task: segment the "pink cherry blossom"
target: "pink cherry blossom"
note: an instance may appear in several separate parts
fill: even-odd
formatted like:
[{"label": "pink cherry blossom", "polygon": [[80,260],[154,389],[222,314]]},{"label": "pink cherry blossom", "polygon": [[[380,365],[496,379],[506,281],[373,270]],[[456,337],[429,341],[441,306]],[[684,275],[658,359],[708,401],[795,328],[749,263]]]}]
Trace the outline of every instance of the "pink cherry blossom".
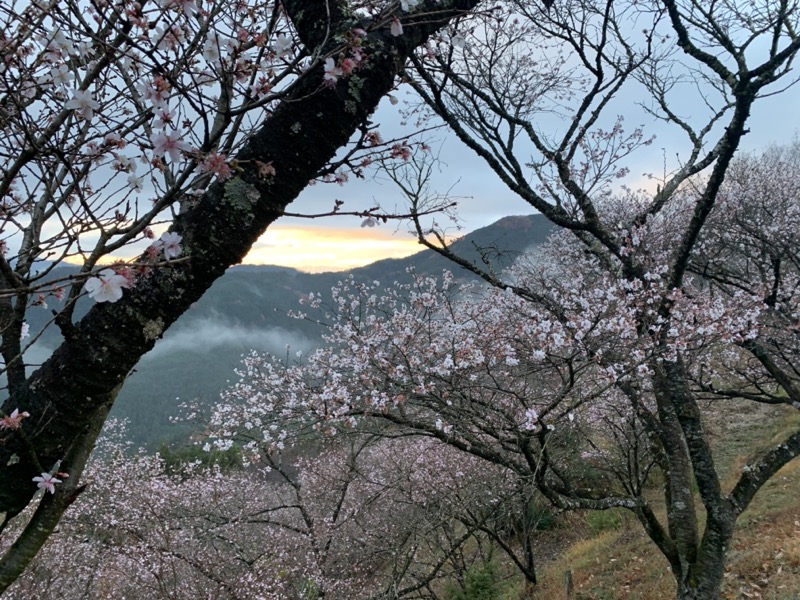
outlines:
[{"label": "pink cherry blossom", "polygon": [[181,158],[181,152],[190,152],[192,147],[181,139],[181,133],[177,131],[171,131],[167,133],[161,131],[151,136],[151,142],[153,145],[153,151],[156,156],[163,156],[167,153],[173,163],[179,162]]},{"label": "pink cherry blossom", "polygon": [[400,21],[397,17],[393,17],[390,26],[390,31],[391,35],[397,37],[403,34],[403,29],[402,25]]},{"label": "pink cherry blossom", "polygon": [[394,144],[391,148],[390,154],[392,158],[399,158],[404,161],[408,161],[411,157],[411,149],[408,144],[404,141],[405,142]]},{"label": "pink cherry blossom", "polygon": [[52,68],[49,74],[50,81],[54,84],[62,86],[66,86],[70,84],[75,77],[66,64],[61,64]]},{"label": "pink cherry blossom", "polygon": [[193,17],[197,9],[196,4],[194,0],[162,0],[161,4],[165,8],[176,10],[181,10],[187,17]]},{"label": "pink cherry blossom", "polygon": [[324,67],[324,83],[329,86],[334,85],[338,79],[342,74],[342,70],[337,66],[333,58],[330,57],[325,60]]},{"label": "pink cherry blossom", "polygon": [[453,34],[450,39],[451,43],[454,47],[463,49],[466,45],[466,38],[461,34]]},{"label": "pink cherry blossom", "polygon": [[44,490],[54,495],[55,491],[55,484],[58,484],[62,482],[61,480],[56,478],[55,476],[44,472],[39,476],[32,478],[33,482],[37,482],[37,487]]},{"label": "pink cherry blossom", "polygon": [[85,120],[91,120],[94,115],[94,110],[99,109],[100,105],[93,97],[91,93],[87,90],[81,90],[77,89],[72,91],[72,98],[66,103],[65,108],[69,110],[77,110]]},{"label": "pink cherry blossom", "polygon": [[261,100],[268,96],[272,89],[271,83],[270,79],[264,76],[260,76],[257,81],[252,84],[249,89],[251,95]]},{"label": "pink cherry blossom", "polygon": [[163,77],[157,76],[150,82],[143,85],[142,90],[144,99],[152,103],[155,108],[160,109],[164,109],[169,98],[170,93],[172,89],[172,85]]},{"label": "pink cherry blossom", "polygon": [[523,424],[523,429],[528,430],[533,430],[538,422],[539,417],[537,411],[533,408],[531,408],[526,410],[524,414],[525,418],[525,422]]},{"label": "pink cherry blossom", "polygon": [[136,176],[135,174],[130,174],[127,179],[127,184],[133,191],[137,192],[142,191],[144,178],[140,176]]},{"label": "pink cherry blossom", "polygon": [[56,29],[52,34],[52,36],[47,46],[48,50],[59,57],[63,54],[75,54],[75,47],[73,42],[60,29]]},{"label": "pink cherry blossom", "polygon": [[223,154],[215,152],[210,152],[205,157],[200,165],[200,171],[204,173],[210,173],[216,175],[219,179],[223,181],[229,178],[234,174],[230,166],[227,162],[227,157]]},{"label": "pink cherry blossom", "polygon": [[98,302],[109,302],[113,303],[119,300],[122,296],[122,289],[130,287],[130,282],[128,278],[118,274],[112,269],[105,269],[99,272],[97,276],[89,278],[85,283],[84,288],[92,299]]},{"label": "pink cherry blossom", "polygon": [[204,43],[202,53],[203,58],[208,62],[212,64],[217,64],[220,59],[220,41],[215,32],[211,32]]},{"label": "pink cherry blossom", "polygon": [[26,411],[20,413],[19,409],[15,409],[10,415],[0,418],[0,429],[16,430],[20,428],[22,419],[29,417],[31,415]]},{"label": "pink cherry blossom", "polygon": [[358,65],[357,61],[353,58],[347,58],[342,61],[340,67],[342,74],[346,76],[351,74],[355,70]]},{"label": "pink cherry blossom", "polygon": [[156,109],[155,113],[156,117],[153,122],[153,126],[157,128],[165,128],[168,126],[174,126],[175,120],[175,113],[166,106],[165,105]]},{"label": "pink cherry blossom", "polygon": [[157,251],[163,251],[165,258],[169,260],[176,258],[181,254],[182,250],[180,243],[182,240],[182,236],[174,232],[166,232],[151,246]]},{"label": "pink cherry blossom", "polygon": [[278,57],[283,57],[288,55],[291,51],[293,46],[293,42],[291,38],[284,34],[281,33],[276,36],[272,46],[274,51]]}]

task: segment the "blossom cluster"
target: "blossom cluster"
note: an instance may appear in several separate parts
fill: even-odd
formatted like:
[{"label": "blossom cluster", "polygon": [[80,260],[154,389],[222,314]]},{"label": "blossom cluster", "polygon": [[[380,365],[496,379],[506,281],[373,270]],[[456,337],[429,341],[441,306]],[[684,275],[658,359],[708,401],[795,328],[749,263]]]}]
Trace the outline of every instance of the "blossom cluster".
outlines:
[{"label": "blossom cluster", "polygon": [[[452,578],[459,550],[472,537],[447,535],[455,527],[469,531],[457,518],[472,515],[483,525],[508,502],[516,499],[518,487],[512,474],[461,456],[436,441],[384,440],[361,436],[293,456],[264,453],[261,462],[247,471],[187,461],[176,464],[172,458],[132,451],[122,424],[112,421],[98,444],[98,451],[83,477],[87,485],[29,571],[9,590],[10,598],[56,595],[67,600],[113,588],[119,596],[141,598],[163,593],[182,599],[204,597],[285,599],[312,584],[317,594],[337,600],[368,599],[388,589]],[[59,479],[44,472],[35,479],[41,489],[53,494]],[[473,526],[476,538],[486,535]]]},{"label": "blossom cluster", "polygon": [[[136,275],[136,270],[126,266],[122,266],[115,269],[111,268],[101,270],[97,275],[88,278],[83,286],[88,296],[97,302],[108,302],[113,303],[121,299],[123,294],[122,290],[134,286]],[[174,232],[166,232],[148,248],[147,254],[155,259],[162,253],[165,260],[171,260],[179,257],[183,250],[181,246],[182,236]]]},{"label": "blossom cluster", "polygon": [[[315,431],[333,435],[358,429],[363,422],[383,419],[464,447],[508,454],[509,462],[520,460],[525,444],[539,444],[549,436],[583,432],[576,447],[602,461],[621,459],[608,449],[607,435],[619,428],[640,440],[643,426],[639,419],[655,412],[656,390],[663,389],[665,374],[675,368],[685,369],[696,394],[716,393],[720,380],[731,383],[730,395],[770,378],[768,368],[749,358],[753,346],[780,348],[772,363],[781,362],[798,347],[792,329],[800,312],[792,253],[779,282],[756,278],[743,285],[744,272],[759,272],[754,268],[729,259],[715,264],[721,269],[743,269],[710,282],[697,276],[680,287],[669,287],[672,257],[688,218],[680,198],[647,221],[626,227],[625,213],[636,203],[621,203],[619,214],[611,204],[605,214],[620,223],[616,232],[626,251],[608,260],[588,251],[573,235],[562,231],[517,264],[508,274],[511,285],[486,289],[459,286],[449,273],[440,278],[415,276],[412,284],[384,287],[378,282],[359,283],[350,275],[332,290],[330,302],[313,293],[305,299],[306,309],[328,325],[324,346],[290,364],[267,355],[252,354],[244,359],[238,383],[225,392],[211,419],[211,430],[218,440],[233,440],[246,433],[245,447],[254,452],[262,445],[285,450],[297,438]],[[718,238],[733,232],[724,222],[735,210],[728,205],[701,240],[697,260],[712,261],[721,248],[740,249],[743,245]],[[762,264],[774,262],[775,252],[763,255]],[[736,240],[746,239],[752,232],[738,231]],[[784,244],[785,251],[795,253],[797,245]],[[744,204],[741,209],[752,213],[752,205]],[[742,257],[752,261],[752,251]]]},{"label": "blossom cluster", "polygon": [[20,412],[18,408],[15,408],[9,415],[0,417],[0,429],[12,430],[16,430],[20,428],[24,418],[30,417],[30,414],[26,411]]}]

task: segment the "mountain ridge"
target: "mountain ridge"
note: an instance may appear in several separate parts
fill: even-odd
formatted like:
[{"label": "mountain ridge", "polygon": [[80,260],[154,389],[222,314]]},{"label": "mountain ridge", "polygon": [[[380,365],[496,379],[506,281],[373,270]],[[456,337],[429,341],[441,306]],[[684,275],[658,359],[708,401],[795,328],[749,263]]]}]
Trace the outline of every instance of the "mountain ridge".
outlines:
[{"label": "mountain ridge", "polygon": [[[446,268],[462,279],[475,279],[472,274],[430,250],[424,250],[409,257],[398,259],[384,259],[365,266],[341,272],[308,273],[289,267],[270,265],[238,265],[230,268],[195,305],[190,308],[140,362],[124,386],[112,412],[113,416],[129,419],[129,430],[135,443],[152,447],[165,439],[180,439],[183,435],[180,429],[169,425],[170,419],[179,412],[178,403],[198,399],[202,405],[212,403],[221,390],[236,379],[235,370],[244,354],[254,349],[279,354],[292,350],[308,350],[320,341],[320,327],[314,323],[290,318],[287,313],[298,308],[301,297],[311,292],[327,294],[337,282],[350,275],[358,282],[381,281],[386,286],[411,281],[410,266],[418,274],[439,276]],[[507,216],[493,224],[470,233],[452,243],[450,249],[474,264],[488,264],[498,272],[507,267],[528,248],[544,242],[554,227],[541,215]]]}]

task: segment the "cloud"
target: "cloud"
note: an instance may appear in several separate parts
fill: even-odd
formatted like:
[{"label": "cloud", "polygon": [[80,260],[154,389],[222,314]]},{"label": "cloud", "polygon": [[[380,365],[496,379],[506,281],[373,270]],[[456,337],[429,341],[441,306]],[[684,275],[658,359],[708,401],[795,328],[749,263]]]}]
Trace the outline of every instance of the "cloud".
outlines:
[{"label": "cloud", "polygon": [[165,337],[157,342],[153,350],[146,355],[143,360],[155,360],[168,355],[186,352],[199,352],[206,353],[217,350],[227,349],[238,350],[244,353],[252,349],[265,350],[278,354],[284,352],[287,345],[294,351],[299,350],[305,351],[318,344],[302,334],[281,328],[255,329],[251,327],[230,324],[214,319],[199,319],[191,322],[191,328],[183,329],[168,333]]}]

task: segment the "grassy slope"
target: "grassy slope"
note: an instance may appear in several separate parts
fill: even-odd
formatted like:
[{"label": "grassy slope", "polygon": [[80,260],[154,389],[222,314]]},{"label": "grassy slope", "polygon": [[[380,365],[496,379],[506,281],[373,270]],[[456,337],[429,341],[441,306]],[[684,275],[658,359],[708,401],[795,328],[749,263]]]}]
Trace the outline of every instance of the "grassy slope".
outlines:
[{"label": "grassy slope", "polygon": [[[583,533],[583,539],[571,545],[556,558],[540,566],[540,583],[529,599],[547,600],[564,598],[564,571],[571,570],[575,600],[660,600],[674,596],[674,583],[667,563],[633,517],[612,518],[608,516],[585,515],[556,535]],[[800,460],[795,460],[778,473],[759,493],[739,521],[729,554],[723,597],[727,600],[754,598],[768,600],[800,600]],[[727,490],[735,483],[732,474],[739,471],[752,451],[776,442],[800,425],[800,416],[796,411],[728,406],[725,414],[720,414],[720,424],[711,425],[712,439],[717,449],[717,462]],[[509,587],[503,599],[520,598],[521,584]]]}]

